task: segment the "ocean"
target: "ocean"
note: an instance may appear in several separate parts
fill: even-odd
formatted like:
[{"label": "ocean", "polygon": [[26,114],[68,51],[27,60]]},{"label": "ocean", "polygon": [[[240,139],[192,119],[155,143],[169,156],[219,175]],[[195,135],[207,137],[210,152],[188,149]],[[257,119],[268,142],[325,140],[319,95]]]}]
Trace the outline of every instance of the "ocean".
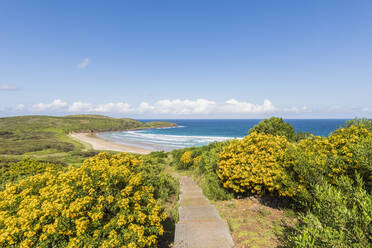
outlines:
[{"label": "ocean", "polygon": [[[108,132],[97,134],[101,137],[119,143],[126,144],[151,150],[162,150],[169,151],[175,149],[196,146],[203,146],[215,141],[223,141],[235,138],[241,138],[247,135],[249,129],[262,120],[256,119],[170,119],[160,121],[169,121],[178,124],[178,127],[168,128],[160,128],[134,131]],[[309,132],[315,135],[323,136],[327,136],[346,122],[348,119],[288,119],[284,121],[289,123],[298,131]],[[145,122],[157,120],[139,120]]]}]

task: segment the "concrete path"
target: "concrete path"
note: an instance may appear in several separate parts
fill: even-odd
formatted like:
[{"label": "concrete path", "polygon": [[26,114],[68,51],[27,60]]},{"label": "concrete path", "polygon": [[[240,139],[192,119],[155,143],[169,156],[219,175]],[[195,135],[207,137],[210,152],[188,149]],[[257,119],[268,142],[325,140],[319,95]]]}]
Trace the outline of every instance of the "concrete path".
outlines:
[{"label": "concrete path", "polygon": [[227,223],[219,215],[215,207],[210,204],[207,198],[203,195],[202,191],[190,177],[184,176],[180,176],[180,192],[179,222],[176,224],[174,248],[230,248],[235,246],[231,237]]}]

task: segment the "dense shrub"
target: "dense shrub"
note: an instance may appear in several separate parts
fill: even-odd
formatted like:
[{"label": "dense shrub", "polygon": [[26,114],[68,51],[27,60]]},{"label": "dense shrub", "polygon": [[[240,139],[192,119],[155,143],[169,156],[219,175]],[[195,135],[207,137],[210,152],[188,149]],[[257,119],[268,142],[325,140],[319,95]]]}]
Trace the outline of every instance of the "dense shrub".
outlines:
[{"label": "dense shrub", "polygon": [[179,169],[185,170],[189,169],[193,166],[200,160],[200,156],[203,151],[209,150],[212,144],[209,144],[211,145],[200,147],[196,147],[174,150],[171,152],[172,156],[172,160],[171,165]]},{"label": "dense shrub", "polygon": [[319,185],[315,185],[310,207],[306,214],[300,215],[300,222],[294,226],[294,230],[286,237],[285,243],[286,247],[301,247],[305,248],[312,247],[330,248],[335,247],[371,247],[372,227],[372,196],[366,191],[361,178],[357,176],[355,182],[346,176],[342,177],[335,179],[337,187],[325,182]]},{"label": "dense shrub", "polygon": [[201,187],[204,193],[209,199],[216,200],[227,200],[233,198],[233,194],[228,190],[223,187],[221,182],[217,174],[218,165],[217,164],[219,158],[218,153],[228,144],[225,142],[209,144],[208,149],[203,149],[200,154],[193,159],[194,172],[196,180]]},{"label": "dense shrub", "polygon": [[186,151],[191,150],[186,148],[187,149],[181,149],[173,150],[171,153],[172,158],[171,163],[170,165],[176,168],[177,169],[186,169],[184,165],[180,160],[181,157],[184,153]]},{"label": "dense shrub", "polygon": [[252,132],[242,140],[232,140],[229,145],[219,154],[218,171],[218,175],[222,182],[224,187],[234,190],[237,193],[249,193],[261,195],[267,192],[278,194],[280,196],[292,196],[296,193],[297,189],[296,185],[292,181],[285,168],[289,166],[288,158],[286,155],[287,149],[293,145],[283,136],[276,136],[269,134]]},{"label": "dense shrub", "polygon": [[180,162],[181,162],[184,168],[187,168],[193,165],[193,161],[194,162],[192,157],[192,153],[191,151],[187,151],[185,152],[184,152],[180,158]]},{"label": "dense shrub", "polygon": [[78,168],[70,167],[65,171],[58,172],[49,170],[43,173],[32,176],[15,184],[8,184],[4,190],[0,192],[0,246],[5,247],[13,246],[19,247],[153,247],[157,242],[158,236],[163,234],[162,220],[166,217],[154,198],[153,193],[153,187],[145,184],[141,171],[142,167],[142,161],[134,156],[125,154],[113,155],[103,153],[86,160],[82,166]]},{"label": "dense shrub", "polygon": [[304,188],[293,198],[297,204],[296,206],[302,208],[306,214],[301,215],[299,224],[295,226],[295,231],[287,235],[286,240],[287,247],[370,247],[372,240],[372,198],[371,194],[372,164],[372,133],[368,128],[368,121],[353,121],[347,123],[346,128],[341,128],[330,134],[328,138],[322,137],[312,137],[302,141],[288,153],[293,153],[293,176]]},{"label": "dense shrub", "polygon": [[[340,135],[343,134],[343,139],[348,139],[353,143],[348,145],[349,153],[353,155],[350,159],[352,163],[348,168],[347,172],[350,178],[354,175],[354,171],[357,171],[361,176],[365,184],[367,189],[369,189],[369,193],[371,193],[372,187],[372,120],[368,119],[356,119],[351,121],[346,122],[345,129]],[[337,130],[333,133],[338,134]]]},{"label": "dense shrub", "polygon": [[74,145],[70,143],[66,142],[62,142],[53,138],[47,139],[29,140],[25,140],[21,139],[17,140],[6,139],[2,140],[0,139],[0,154],[17,155],[21,155],[30,152],[35,152],[44,150],[49,149],[55,149],[61,152],[69,152],[74,150]]},{"label": "dense shrub", "polygon": [[353,179],[356,172],[362,176],[365,184],[370,185],[372,168],[371,161],[372,133],[362,127],[353,125],[347,128],[341,128],[330,134],[328,138],[316,136],[300,141],[295,148],[290,150],[291,156],[296,158],[293,162],[293,179],[304,186],[300,194],[297,195],[296,200],[302,205],[306,207],[312,200],[311,190],[315,185],[319,185],[327,182],[333,184],[337,183],[335,179],[341,176],[347,176]]},{"label": "dense shrub", "polygon": [[293,126],[288,123],[287,123],[281,118],[276,117],[272,117],[269,119],[265,119],[250,129],[249,133],[257,132],[258,133],[271,134],[273,135],[284,136],[291,141],[294,137],[295,133]]},{"label": "dense shrub", "polygon": [[309,134],[305,132],[298,132],[296,133],[293,127],[293,126],[286,122],[281,118],[276,117],[272,117],[269,119],[265,119],[259,123],[249,130],[249,134],[254,132],[268,134],[279,136],[284,136],[290,141],[298,141],[305,138],[309,136]]},{"label": "dense shrub", "polygon": [[170,176],[165,170],[165,159],[167,155],[163,152],[154,152],[148,155],[140,156],[140,159],[143,160],[144,166],[139,167],[138,170],[142,175],[143,183],[148,186],[152,186],[154,189],[153,193],[155,199],[159,199],[163,205],[168,201],[169,201],[172,196],[178,193],[179,188],[179,184],[178,180]]},{"label": "dense shrub", "polygon": [[361,119],[356,119],[347,121],[344,126],[346,128],[353,126],[361,127],[366,129],[370,132],[372,132],[372,120],[370,119],[363,118]]}]

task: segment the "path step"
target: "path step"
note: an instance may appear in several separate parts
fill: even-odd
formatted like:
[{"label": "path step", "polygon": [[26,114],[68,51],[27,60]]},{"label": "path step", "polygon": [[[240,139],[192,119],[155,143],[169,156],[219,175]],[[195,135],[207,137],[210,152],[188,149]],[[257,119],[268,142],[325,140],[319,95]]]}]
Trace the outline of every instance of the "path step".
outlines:
[{"label": "path step", "polygon": [[207,198],[203,194],[201,190],[190,177],[184,176],[180,178],[181,193],[180,196],[179,221],[176,225],[174,248],[232,248],[234,245],[233,241],[231,237],[227,223],[220,217],[214,206],[210,204]]}]

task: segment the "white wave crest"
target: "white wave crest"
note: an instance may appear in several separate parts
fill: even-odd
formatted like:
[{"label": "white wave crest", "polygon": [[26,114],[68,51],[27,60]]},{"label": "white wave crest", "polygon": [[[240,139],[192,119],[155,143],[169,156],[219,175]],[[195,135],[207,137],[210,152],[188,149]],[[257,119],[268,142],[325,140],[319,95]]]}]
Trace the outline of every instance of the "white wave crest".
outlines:
[{"label": "white wave crest", "polygon": [[127,131],[125,132],[114,132],[99,134],[103,137],[120,143],[127,143],[148,144],[152,146],[159,147],[172,148],[172,149],[206,145],[212,142],[219,142],[228,140],[234,138],[232,137],[206,136],[197,136],[177,135],[159,134],[149,133],[138,131]]}]

